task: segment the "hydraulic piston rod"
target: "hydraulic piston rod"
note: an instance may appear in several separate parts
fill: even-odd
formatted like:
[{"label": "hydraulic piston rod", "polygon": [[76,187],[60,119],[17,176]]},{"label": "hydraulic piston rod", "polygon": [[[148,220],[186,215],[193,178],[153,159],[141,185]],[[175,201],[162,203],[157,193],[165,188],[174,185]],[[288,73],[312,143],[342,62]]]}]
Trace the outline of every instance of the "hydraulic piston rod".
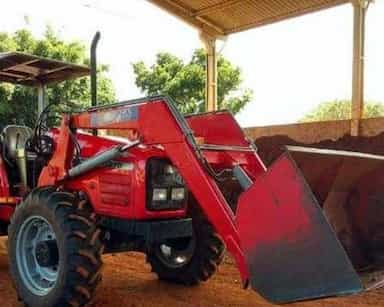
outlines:
[{"label": "hydraulic piston rod", "polygon": [[138,145],[141,142],[139,141],[132,142],[134,143],[123,145],[118,145],[95,156],[68,170],[67,178],[73,178],[79,176],[96,168],[114,159],[118,158],[125,152],[129,149]]}]

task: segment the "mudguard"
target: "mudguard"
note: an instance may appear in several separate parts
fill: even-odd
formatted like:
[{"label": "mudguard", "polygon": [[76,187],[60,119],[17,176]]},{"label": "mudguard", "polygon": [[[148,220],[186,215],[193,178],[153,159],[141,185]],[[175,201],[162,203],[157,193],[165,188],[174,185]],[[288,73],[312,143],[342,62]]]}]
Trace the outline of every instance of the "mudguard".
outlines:
[{"label": "mudguard", "polygon": [[300,171],[288,151],[276,161],[267,172],[257,177],[253,185],[240,196],[238,210],[236,216],[236,221],[250,276],[250,286],[268,300],[275,303],[286,303],[300,300],[357,293],[363,290],[363,286],[348,257],[333,231]]}]

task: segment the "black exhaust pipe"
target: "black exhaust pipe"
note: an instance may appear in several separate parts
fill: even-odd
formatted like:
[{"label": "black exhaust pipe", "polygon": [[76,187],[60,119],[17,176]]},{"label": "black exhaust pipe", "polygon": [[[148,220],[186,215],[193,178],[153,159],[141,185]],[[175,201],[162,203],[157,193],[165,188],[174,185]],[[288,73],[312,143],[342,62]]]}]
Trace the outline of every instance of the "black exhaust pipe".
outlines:
[{"label": "black exhaust pipe", "polygon": [[94,36],[91,45],[90,56],[91,76],[91,103],[92,107],[98,106],[97,105],[97,61],[96,54],[97,46],[101,36],[100,32],[98,30]]},{"label": "black exhaust pipe", "polygon": [[[101,35],[99,31],[97,31],[92,40],[90,52],[90,56],[91,76],[91,106],[93,107],[97,106],[97,56],[96,54],[98,42],[99,42]],[[93,131],[93,135],[97,135],[97,131],[95,128]]]}]

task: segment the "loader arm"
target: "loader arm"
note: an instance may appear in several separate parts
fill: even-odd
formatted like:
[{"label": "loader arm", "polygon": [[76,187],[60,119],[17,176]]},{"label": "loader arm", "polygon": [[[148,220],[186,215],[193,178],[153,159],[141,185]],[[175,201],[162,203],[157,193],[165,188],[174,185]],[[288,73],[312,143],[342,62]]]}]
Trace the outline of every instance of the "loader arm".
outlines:
[{"label": "loader arm", "polygon": [[73,123],[77,128],[98,129],[138,129],[142,144],[151,145],[161,145],[174,165],[178,168],[186,182],[188,187],[201,205],[204,212],[222,237],[229,251],[234,257],[237,263],[244,285],[246,285],[249,278],[248,272],[235,223],[235,217],[215,182],[207,173],[202,164],[202,154],[195,141],[193,133],[183,117],[168,98],[160,97],[156,97],[149,99],[139,100],[128,104],[116,105],[112,107],[94,109],[87,113],[73,117]]},{"label": "loader arm", "polygon": [[[118,104],[92,108],[85,112],[73,115],[69,118],[64,116],[57,142],[62,145],[55,152],[48,165],[43,171],[39,180],[39,185],[49,185],[65,180],[69,166],[68,159],[73,153],[74,149],[70,139],[69,129],[113,129],[134,131],[133,135],[137,135],[143,145],[147,146],[156,145],[162,146],[172,162],[179,170],[187,184],[189,189],[198,201],[204,212],[217,230],[226,245],[228,250],[236,260],[244,285],[246,285],[249,279],[248,271],[236,226],[234,214],[216,184],[214,179],[209,175],[204,167],[205,160],[201,151],[195,141],[194,135],[184,118],[169,99],[164,97],[152,97]],[[264,166],[260,165],[260,170],[264,170]]]},{"label": "loader arm", "polygon": [[[327,222],[311,192],[294,163],[291,159],[279,159],[271,169],[267,171],[257,154],[256,149],[246,138],[234,119],[229,113],[214,113],[189,117],[185,119],[178,111],[170,99],[166,97],[155,97],[90,109],[86,112],[73,115],[68,119],[63,120],[61,131],[78,128],[87,129],[122,129],[133,132],[134,141],[140,140],[142,146],[160,146],[172,162],[177,168],[203,211],[222,238],[228,250],[236,261],[244,287],[249,284],[267,299],[273,302],[281,303],[326,296],[339,295],[361,291],[362,287],[346,255]],[[236,209],[231,208],[218,184],[219,176],[217,171],[224,171],[228,168],[237,168],[247,181],[241,194]],[[51,173],[63,175],[49,180],[50,173],[45,172],[41,183],[52,183],[58,180],[64,180],[68,169],[68,157],[74,151],[67,131],[58,137],[61,143],[67,147],[56,151],[47,168]],[[316,257],[316,250],[322,251],[326,257]],[[64,157],[60,156],[67,148],[68,152]],[[316,277],[315,283],[311,283],[312,276]]]}]

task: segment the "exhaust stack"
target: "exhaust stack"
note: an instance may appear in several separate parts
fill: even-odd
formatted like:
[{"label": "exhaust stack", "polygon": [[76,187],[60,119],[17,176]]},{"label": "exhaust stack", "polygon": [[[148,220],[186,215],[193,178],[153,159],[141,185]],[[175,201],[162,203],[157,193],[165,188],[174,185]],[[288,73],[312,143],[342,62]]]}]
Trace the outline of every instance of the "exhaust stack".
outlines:
[{"label": "exhaust stack", "polygon": [[90,56],[91,76],[91,103],[92,107],[93,107],[97,106],[97,55],[96,57],[97,46],[101,36],[100,32],[98,30],[94,36],[91,45]]},{"label": "exhaust stack", "polygon": [[[97,104],[97,56],[96,54],[98,43],[100,39],[101,35],[99,31],[97,31],[92,40],[90,52],[90,56],[91,76],[91,106],[96,108]],[[97,136],[97,129],[93,129],[92,131],[92,135]]]}]

